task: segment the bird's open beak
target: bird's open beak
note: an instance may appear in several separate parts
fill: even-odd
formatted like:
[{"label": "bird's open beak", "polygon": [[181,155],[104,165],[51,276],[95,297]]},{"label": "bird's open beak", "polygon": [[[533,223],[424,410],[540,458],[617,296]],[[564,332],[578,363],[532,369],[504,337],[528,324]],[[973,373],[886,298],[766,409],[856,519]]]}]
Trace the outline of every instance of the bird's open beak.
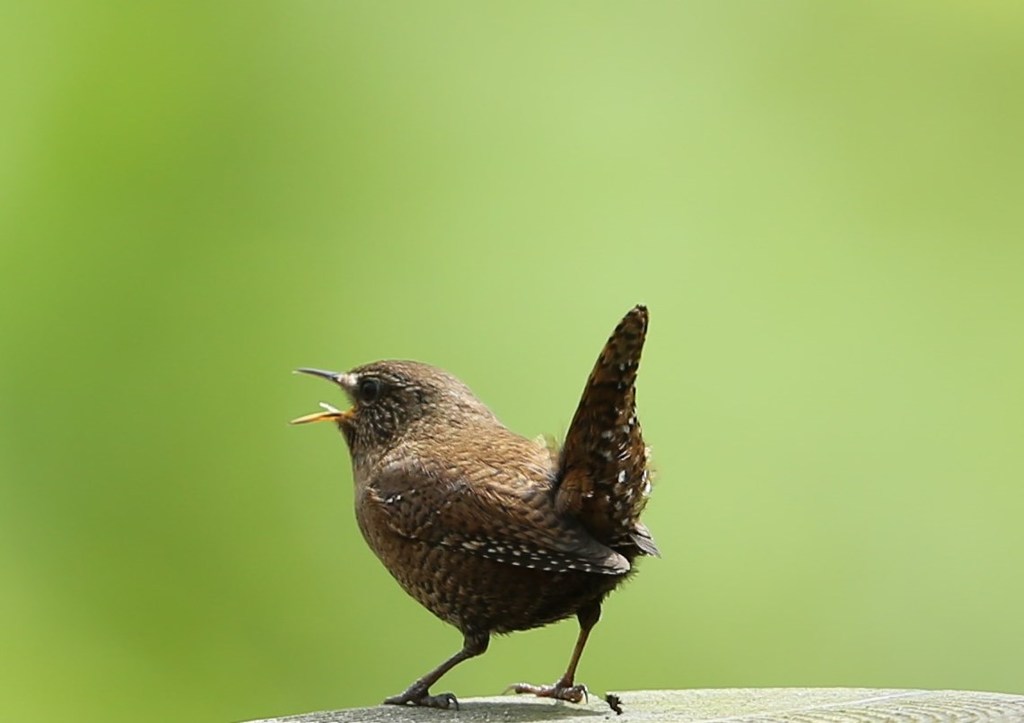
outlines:
[{"label": "bird's open beak", "polygon": [[[319,405],[323,411],[302,416],[292,420],[290,424],[302,424],[326,421],[344,421],[350,418],[354,411],[342,411],[325,402],[320,402]],[[349,374],[339,373],[309,368],[298,368],[296,372],[322,377],[336,383],[347,391],[349,386]]]}]

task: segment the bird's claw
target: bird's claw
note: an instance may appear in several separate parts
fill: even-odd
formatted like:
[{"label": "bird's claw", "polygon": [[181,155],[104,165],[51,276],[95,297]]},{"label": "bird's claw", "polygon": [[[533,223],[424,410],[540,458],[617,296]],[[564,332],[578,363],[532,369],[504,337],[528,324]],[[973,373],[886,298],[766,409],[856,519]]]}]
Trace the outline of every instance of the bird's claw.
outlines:
[{"label": "bird's claw", "polygon": [[401,705],[409,705],[441,709],[452,709],[459,710],[459,704],[455,695],[450,692],[434,695],[430,695],[427,690],[411,689],[399,695],[385,699],[382,704]]},{"label": "bird's claw", "polygon": [[536,696],[571,702],[577,704],[589,699],[587,687],[581,684],[573,685],[566,685],[559,682],[553,685],[545,686],[540,686],[522,683],[512,685],[509,689],[517,694],[529,693]]}]

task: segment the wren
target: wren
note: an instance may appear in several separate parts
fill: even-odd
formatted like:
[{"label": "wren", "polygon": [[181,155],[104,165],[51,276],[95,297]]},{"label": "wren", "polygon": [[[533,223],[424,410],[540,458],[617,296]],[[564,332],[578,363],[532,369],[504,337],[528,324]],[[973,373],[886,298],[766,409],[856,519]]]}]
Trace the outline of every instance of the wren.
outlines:
[{"label": "wren", "polygon": [[649,532],[639,519],[650,491],[648,452],[635,411],[635,380],[648,323],[647,308],[636,305],[617,325],[593,368],[561,448],[518,435],[505,427],[465,384],[443,370],[413,361],[378,361],[341,373],[310,369],[296,370],[328,379],[341,387],[353,404],[346,412],[322,402],[323,411],[295,419],[294,424],[333,420],[348,443],[353,465],[356,519],[365,541],[405,591],[439,618],[458,628],[464,636],[463,648],[385,703],[447,708],[459,705],[453,693],[431,695],[430,688],[455,665],[486,652],[491,635],[535,628],[576,615],[581,629],[565,673],[552,685],[516,684],[514,691],[579,703],[587,692],[575,679],[578,663],[606,596],[634,572],[637,557],[660,554]]}]

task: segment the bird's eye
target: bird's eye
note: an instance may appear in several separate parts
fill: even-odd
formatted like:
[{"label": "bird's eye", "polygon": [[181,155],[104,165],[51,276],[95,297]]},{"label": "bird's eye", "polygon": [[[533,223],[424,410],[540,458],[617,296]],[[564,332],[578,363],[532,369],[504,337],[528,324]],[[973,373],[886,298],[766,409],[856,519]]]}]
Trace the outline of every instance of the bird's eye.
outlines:
[{"label": "bird's eye", "polygon": [[359,400],[363,402],[373,402],[379,397],[381,389],[381,385],[379,380],[374,378],[364,378],[359,381],[357,389]]}]

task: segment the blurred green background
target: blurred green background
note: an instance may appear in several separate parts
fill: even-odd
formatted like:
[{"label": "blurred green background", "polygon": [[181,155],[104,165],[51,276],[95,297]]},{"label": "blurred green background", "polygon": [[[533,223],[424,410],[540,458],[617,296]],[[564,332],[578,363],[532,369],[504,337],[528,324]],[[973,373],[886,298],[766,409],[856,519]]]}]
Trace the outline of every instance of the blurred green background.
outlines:
[{"label": "blurred green background", "polygon": [[[1024,42],[1024,7],[1018,2],[300,3],[3,3],[0,22],[0,720],[223,721],[379,702],[456,650],[461,637],[406,598],[364,546],[353,520],[349,456],[331,427],[288,428],[286,420],[341,397],[323,383],[289,374],[299,364],[341,369],[385,356],[427,360],[460,375],[516,431],[563,433],[592,362],[621,313],[641,301],[653,317],[638,399],[660,477],[646,517],[665,554],[610,600],[579,672],[594,692],[645,687],[772,686],[896,686],[1024,691]],[[551,682],[563,669],[577,631],[574,622],[495,640],[486,656],[454,670],[442,686],[463,696],[496,694],[513,681]]]}]

